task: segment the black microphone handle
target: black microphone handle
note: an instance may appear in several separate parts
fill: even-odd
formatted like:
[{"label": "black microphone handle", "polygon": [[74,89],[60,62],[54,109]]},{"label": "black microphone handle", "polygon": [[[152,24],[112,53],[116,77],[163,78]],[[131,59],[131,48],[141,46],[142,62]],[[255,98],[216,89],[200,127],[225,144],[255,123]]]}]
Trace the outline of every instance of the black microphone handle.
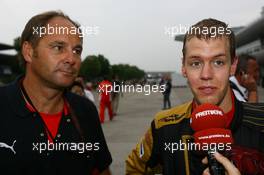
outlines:
[{"label": "black microphone handle", "polygon": [[215,149],[211,150],[208,150],[208,157],[207,155],[209,167],[210,173],[212,175],[225,175],[225,170],[222,164],[220,163],[215,159],[213,155],[217,150]]}]

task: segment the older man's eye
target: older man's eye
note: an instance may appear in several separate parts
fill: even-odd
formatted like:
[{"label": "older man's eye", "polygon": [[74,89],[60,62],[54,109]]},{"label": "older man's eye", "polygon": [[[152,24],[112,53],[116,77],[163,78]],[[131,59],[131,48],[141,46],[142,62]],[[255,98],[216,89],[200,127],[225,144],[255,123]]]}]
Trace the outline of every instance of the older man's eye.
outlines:
[{"label": "older man's eye", "polygon": [[77,48],[73,50],[73,53],[79,55],[81,55],[82,51],[82,49]]},{"label": "older man's eye", "polygon": [[193,67],[197,67],[201,66],[202,63],[199,61],[194,61],[190,63],[190,66]]}]

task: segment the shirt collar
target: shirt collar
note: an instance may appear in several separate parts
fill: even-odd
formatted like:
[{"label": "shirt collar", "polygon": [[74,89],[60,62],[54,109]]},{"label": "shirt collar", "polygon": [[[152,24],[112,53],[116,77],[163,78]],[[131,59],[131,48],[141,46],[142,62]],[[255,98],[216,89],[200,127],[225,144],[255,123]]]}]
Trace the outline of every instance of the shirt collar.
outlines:
[{"label": "shirt collar", "polygon": [[[7,95],[7,99],[10,106],[17,116],[22,117],[27,117],[31,116],[32,112],[27,108],[26,103],[22,94],[20,87],[20,83],[21,81],[24,77],[24,75],[19,75],[13,82],[6,86]],[[68,108],[70,104],[67,103],[69,97],[72,97],[66,93],[65,94],[66,98],[65,99],[67,107],[67,110],[63,112],[67,115],[69,112]]]}]

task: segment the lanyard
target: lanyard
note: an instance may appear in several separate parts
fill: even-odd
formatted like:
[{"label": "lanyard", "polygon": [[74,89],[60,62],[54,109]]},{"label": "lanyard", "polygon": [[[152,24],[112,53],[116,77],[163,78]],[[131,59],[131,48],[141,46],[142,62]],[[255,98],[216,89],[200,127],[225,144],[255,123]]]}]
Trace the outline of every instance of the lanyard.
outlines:
[{"label": "lanyard", "polygon": [[[21,81],[21,90],[23,95],[28,102],[33,108],[34,109],[37,116],[38,117],[39,117],[41,121],[44,126],[44,127],[47,132],[47,133],[52,140],[54,144],[55,142],[55,138],[53,137],[51,132],[48,128],[48,127],[42,118],[40,114],[37,110],[33,104],[26,91]],[[63,109],[62,118],[64,115],[64,111]]]}]

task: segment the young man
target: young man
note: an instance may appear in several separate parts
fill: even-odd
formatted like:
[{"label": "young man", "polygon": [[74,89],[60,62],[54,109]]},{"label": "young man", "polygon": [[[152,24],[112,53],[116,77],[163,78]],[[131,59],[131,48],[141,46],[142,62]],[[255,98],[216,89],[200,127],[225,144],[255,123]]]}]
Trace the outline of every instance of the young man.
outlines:
[{"label": "young man", "polygon": [[244,54],[244,55],[239,56],[236,72],[234,76],[230,77],[230,81],[231,87],[234,93],[234,94],[239,101],[255,103],[256,102],[258,102],[257,83],[259,80],[259,76],[260,72],[259,71],[259,67],[256,59],[252,56]]},{"label": "young man", "polygon": [[[239,153],[243,154],[245,149],[251,149],[259,156],[264,150],[264,144],[263,119],[262,119],[264,111],[263,106],[259,105],[250,105],[242,103],[236,100],[229,85],[229,76],[234,75],[236,70],[237,60],[235,53],[235,41],[233,32],[228,27],[225,23],[214,19],[205,19],[192,26],[185,36],[183,46],[183,50],[182,70],[183,76],[187,78],[189,86],[193,94],[193,101],[177,106],[169,110],[163,111],[157,114],[151,124],[151,126],[136,147],[128,157],[126,161],[126,174],[130,175],[147,174],[151,174],[176,175],[180,174],[193,175],[199,175],[207,172],[206,166],[202,162],[204,155],[202,156],[195,151],[185,149],[183,150],[179,149],[180,142],[187,144],[192,142],[194,132],[190,126],[190,116],[194,108],[198,105],[205,103],[209,103],[220,106],[226,114],[228,127],[232,132],[233,137]],[[233,155],[238,159],[233,160],[239,165],[241,164],[239,157],[245,155]],[[251,156],[249,160],[253,164],[259,157]],[[256,171],[261,170],[260,166],[250,167]],[[178,146],[178,150],[175,146],[173,151],[172,145]],[[247,169],[244,173],[248,174]],[[228,173],[231,170],[227,169]],[[259,172],[264,172],[264,169]]]},{"label": "young man", "polygon": [[71,85],[77,76],[81,64],[82,42],[81,32],[79,26],[68,17],[61,12],[51,11],[34,16],[30,19],[26,25],[21,37],[22,55],[24,59],[26,74],[18,78],[15,82],[0,89],[0,109],[1,113],[0,124],[0,163],[1,171],[7,174],[24,174],[33,175],[38,174],[49,175],[54,174],[58,175],[73,174],[95,174],[110,175],[109,166],[112,160],[100,124],[96,108],[89,100],[64,90]]}]

